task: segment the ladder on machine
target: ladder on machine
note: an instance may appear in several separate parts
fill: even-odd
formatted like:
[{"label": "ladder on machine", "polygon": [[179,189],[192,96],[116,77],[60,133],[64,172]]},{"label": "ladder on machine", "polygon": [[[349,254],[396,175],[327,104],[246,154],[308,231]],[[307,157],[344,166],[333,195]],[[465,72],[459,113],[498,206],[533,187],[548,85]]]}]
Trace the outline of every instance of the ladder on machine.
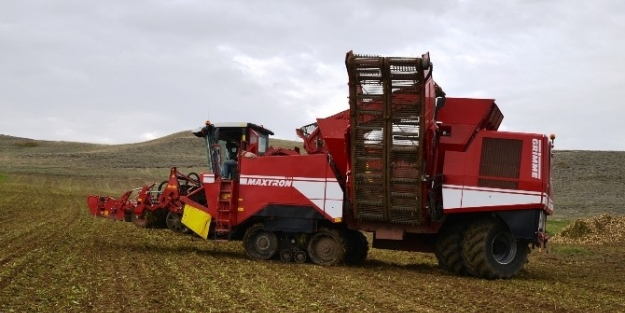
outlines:
[{"label": "ladder on machine", "polygon": [[215,220],[214,240],[230,240],[233,221],[236,218],[234,210],[236,207],[236,197],[238,196],[235,191],[235,180],[224,180],[222,179],[219,184],[217,216]]},{"label": "ladder on machine", "polygon": [[424,152],[425,106],[426,100],[424,63],[430,63],[421,58],[403,58],[356,55],[349,51],[346,60],[350,90],[350,108],[352,168],[354,179],[354,199],[353,203],[357,218],[363,220],[388,222],[401,224],[418,225],[423,223],[422,210],[423,203],[422,194],[423,158]]}]

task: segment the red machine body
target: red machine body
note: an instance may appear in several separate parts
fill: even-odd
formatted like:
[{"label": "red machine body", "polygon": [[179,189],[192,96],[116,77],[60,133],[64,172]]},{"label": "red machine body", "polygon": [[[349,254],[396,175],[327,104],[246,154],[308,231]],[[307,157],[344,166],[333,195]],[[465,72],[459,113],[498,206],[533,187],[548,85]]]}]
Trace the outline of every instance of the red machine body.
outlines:
[{"label": "red machine body", "polygon": [[251,123],[209,123],[193,133],[205,140],[210,171],[197,176],[180,174],[174,167],[168,181],[152,192],[153,185],[144,186],[132,201],[128,192],[118,199],[90,195],[88,202],[92,215],[122,220],[131,220],[143,227],[165,224],[174,231],[192,231],[205,238],[232,240],[241,239],[248,256],[258,259],[280,258],[285,261],[303,262],[310,260],[317,264],[360,263],[365,259],[369,248],[368,240],[361,231],[372,232],[373,248],[434,252],[442,268],[452,272],[487,278],[508,278],[516,274],[525,262],[529,244],[543,246],[546,242],[546,216],[553,213],[553,192],[551,184],[552,141],[544,135],[497,131],[504,117],[493,99],[449,98],[434,81],[428,53],[420,58],[395,58],[349,54],[345,57],[349,80],[350,108],[300,128],[296,132],[304,141],[305,155],[297,149],[276,148],[267,146],[271,130]]}]

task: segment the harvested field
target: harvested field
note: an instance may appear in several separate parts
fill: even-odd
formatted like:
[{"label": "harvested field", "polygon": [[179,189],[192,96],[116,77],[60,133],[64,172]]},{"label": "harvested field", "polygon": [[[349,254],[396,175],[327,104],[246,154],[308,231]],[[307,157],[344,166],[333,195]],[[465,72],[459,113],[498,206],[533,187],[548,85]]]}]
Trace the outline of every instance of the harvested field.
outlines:
[{"label": "harvested field", "polygon": [[[565,173],[562,165],[557,168],[557,198],[570,207],[558,212],[548,229],[562,228],[560,235],[555,236],[547,252],[533,251],[524,270],[514,279],[492,281],[448,275],[440,271],[433,255],[372,249],[368,259],[362,266],[323,267],[307,264],[253,261],[247,258],[239,242],[220,243],[173,233],[167,230],[149,230],[136,228],[133,224],[100,219],[89,216],[85,201],[87,195],[92,193],[117,195],[124,190],[152,180],[159,181],[166,177],[168,165],[179,165],[186,171],[203,169],[204,156],[201,144],[190,137],[172,135],[152,142],[133,145],[111,146],[47,142],[15,145],[17,138],[0,136],[0,287],[0,312],[265,312],[274,311],[293,312],[330,311],[363,312],[395,311],[400,312],[519,312],[528,311],[551,312],[625,312],[625,262],[625,244],[623,240],[568,240],[568,231],[583,222],[570,222],[578,217],[589,218],[584,225],[606,224],[610,234],[623,229],[621,216],[625,203],[614,189],[603,189],[611,184],[619,186],[625,178],[618,170],[625,165],[623,152],[557,152],[558,161],[576,164]],[[200,147],[191,152],[180,150],[195,143]],[[594,160],[593,175],[588,171],[587,158]],[[593,232],[582,232],[581,238],[592,236]],[[107,155],[100,164],[99,154]],[[610,212],[609,218],[598,214]]]}]

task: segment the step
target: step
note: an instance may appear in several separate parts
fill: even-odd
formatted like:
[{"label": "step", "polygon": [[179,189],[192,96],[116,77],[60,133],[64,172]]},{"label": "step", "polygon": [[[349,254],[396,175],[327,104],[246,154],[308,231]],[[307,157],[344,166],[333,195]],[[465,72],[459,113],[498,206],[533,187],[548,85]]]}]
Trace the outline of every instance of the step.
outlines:
[{"label": "step", "polygon": [[381,207],[383,206],[383,202],[381,201],[362,200],[360,202],[357,198],[355,202],[359,205],[365,205]]},{"label": "step", "polygon": [[360,213],[357,213],[358,217],[365,220],[375,220],[379,221],[384,220],[384,215],[382,214],[361,213]]},{"label": "step", "polygon": [[421,180],[417,178],[392,178],[391,181],[392,183],[397,184],[418,184]]},{"label": "step", "polygon": [[372,131],[373,130],[381,130],[382,128],[382,126],[373,126],[361,125],[357,125],[356,128],[358,130]]},{"label": "step", "polygon": [[390,208],[391,212],[419,212],[419,208],[417,207],[396,206],[395,206],[393,206]]},{"label": "step", "polygon": [[391,73],[390,78],[392,80],[407,80],[414,81],[419,80],[420,76],[418,73],[403,73],[393,72],[395,73]]},{"label": "step", "polygon": [[373,156],[367,155],[365,156],[356,156],[356,160],[359,161],[375,161],[382,162],[382,160],[381,156]]},{"label": "step", "polygon": [[387,61],[389,65],[404,66],[412,67],[416,68],[421,66],[422,61],[421,58],[409,57],[387,57]]},{"label": "step", "polygon": [[[393,131],[392,134],[394,136],[399,136],[409,138],[419,138],[420,134],[416,131],[415,132],[403,131]],[[399,139],[395,137],[394,139],[398,140]]]},{"label": "step", "polygon": [[383,113],[383,111],[379,110],[366,110],[362,109],[358,111],[359,114],[376,115],[382,115]]},{"label": "step", "polygon": [[[367,174],[356,174],[355,177],[358,180],[372,180],[371,184],[372,183],[374,183],[378,180],[382,179],[382,174],[369,173]],[[381,181],[380,182],[381,184]]]},{"label": "step", "polygon": [[398,198],[417,198],[418,195],[414,193],[409,193],[395,192],[391,192],[391,197]]},{"label": "step", "polygon": [[384,95],[382,94],[358,94],[360,95],[356,95],[356,99],[379,99],[383,98]]},{"label": "step", "polygon": [[419,148],[418,146],[393,146],[391,149],[391,151],[396,152],[416,152],[420,149]]}]

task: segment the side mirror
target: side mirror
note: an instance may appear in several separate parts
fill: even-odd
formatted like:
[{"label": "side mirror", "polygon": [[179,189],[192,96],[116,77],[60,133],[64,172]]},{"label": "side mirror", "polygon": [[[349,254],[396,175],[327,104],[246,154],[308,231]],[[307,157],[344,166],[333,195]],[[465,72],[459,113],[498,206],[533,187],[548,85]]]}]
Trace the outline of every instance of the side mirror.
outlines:
[{"label": "side mirror", "polygon": [[435,121],[437,118],[438,112],[444,107],[446,99],[445,97],[437,97],[435,100]]}]

